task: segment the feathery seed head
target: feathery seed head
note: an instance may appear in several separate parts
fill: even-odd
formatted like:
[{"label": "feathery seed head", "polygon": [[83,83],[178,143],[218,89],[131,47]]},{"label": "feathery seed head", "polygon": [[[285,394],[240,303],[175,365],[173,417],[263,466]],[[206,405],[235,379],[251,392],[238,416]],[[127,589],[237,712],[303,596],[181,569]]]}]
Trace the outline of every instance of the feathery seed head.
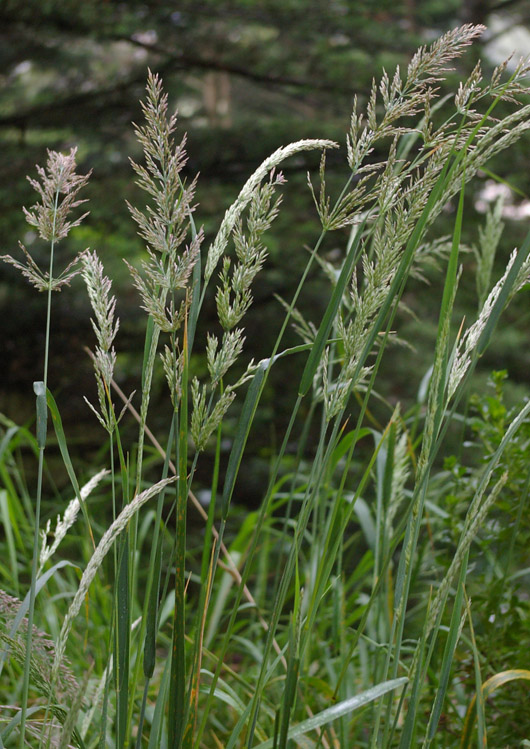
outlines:
[{"label": "feathery seed head", "polygon": [[48,160],[46,169],[36,166],[41,181],[28,177],[28,181],[39,194],[42,200],[30,209],[23,209],[28,223],[37,229],[42,239],[56,242],[67,236],[71,228],[80,224],[83,219],[89,214],[87,213],[72,221],[67,221],[67,217],[73,209],[86,202],[77,198],[80,189],[86,185],[90,176],[91,172],[86,175],[79,175],[75,173],[77,148],[72,148],[67,155],[57,152],[48,150]]},{"label": "feathery seed head", "polygon": [[110,433],[114,430],[114,421],[110,399],[110,389],[116,361],[116,353],[113,346],[113,342],[119,327],[119,319],[115,319],[116,297],[110,296],[112,283],[109,278],[105,276],[103,266],[95,251],[91,252],[87,251],[82,255],[82,276],[85,282],[89,298],[95,317],[91,321],[98,343],[95,350],[94,359],[94,365],[96,376],[100,413],[95,409],[85,397],[87,403],[105,429]]},{"label": "feathery seed head", "polygon": [[[67,220],[71,211],[87,201],[77,198],[79,191],[87,184],[91,171],[86,175],[79,175],[75,173],[76,164],[75,157],[77,149],[73,148],[68,155],[48,150],[48,160],[46,169],[37,165],[37,171],[41,181],[28,177],[29,182],[40,195],[41,200],[29,209],[23,208],[27,222],[37,229],[40,237],[50,242],[52,246],[67,235],[72,228],[79,225],[88,214],[88,212],[73,220]],[[56,277],[50,278],[50,272],[41,270],[23,244],[19,243],[21,249],[25,256],[26,263],[21,263],[9,255],[0,256],[1,259],[17,268],[39,291],[60,290],[62,286],[69,284],[73,277],[79,272],[77,266],[80,255],[70,262],[63,272]]]},{"label": "feathery seed head", "polygon": [[205,270],[205,284],[209,281],[228,244],[232,231],[244,210],[253,197],[256,189],[267,175],[288,157],[302,151],[318,149],[337,148],[338,144],[332,141],[319,139],[312,140],[307,139],[292,143],[285,147],[279,148],[264,161],[245,183],[236,200],[227,210],[224,217],[217,235],[208,252]]},{"label": "feathery seed head", "polygon": [[142,262],[143,274],[127,263],[135,284],[142,298],[144,308],[162,331],[175,332],[181,325],[187,309],[185,302],[176,298],[175,291],[186,289],[194,266],[198,258],[203,237],[202,229],[194,235],[190,243],[181,251],[181,247],[189,232],[197,177],[187,187],[180,174],[187,161],[185,147],[186,137],[177,146],[173,137],[177,120],[176,114],[168,115],[168,96],[163,92],[161,79],[149,70],[146,101],[141,103],[145,121],[144,125],[135,127],[135,133],[144,150],[145,166],[130,161],[137,176],[137,184],[152,198],[152,204],[143,211],[128,204],[132,218],[137,223],[139,235],[146,241],[149,260]]}]

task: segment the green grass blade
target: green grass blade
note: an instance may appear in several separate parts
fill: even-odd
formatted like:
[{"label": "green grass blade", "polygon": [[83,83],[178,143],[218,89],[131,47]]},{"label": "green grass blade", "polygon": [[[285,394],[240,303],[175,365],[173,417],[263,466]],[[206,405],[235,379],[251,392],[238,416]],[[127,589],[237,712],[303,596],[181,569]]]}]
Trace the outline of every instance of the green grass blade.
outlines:
[{"label": "green grass blade", "polygon": [[92,543],[95,549],[94,539],[89,519],[85,501],[82,499],[79,486],[70,457],[61,417],[55,399],[48,388],[46,391],[46,402],[51,415],[62,458],[77,499],[79,502]]},{"label": "green grass blade", "polygon": [[452,239],[451,251],[445,278],[443,293],[440,312],[438,330],[438,337],[441,335],[446,318],[451,315],[453,304],[458,272],[458,261],[463,219],[465,187],[465,173],[462,180],[462,187],[460,192]]},{"label": "green grass blade", "polygon": [[150,730],[150,736],[147,749],[158,749],[162,746],[161,739],[166,702],[171,672],[171,659],[167,658],[163,674],[160,684],[160,688],[157,697]]},{"label": "green grass blade", "polygon": [[168,731],[170,747],[182,747],[190,706],[190,701],[186,694],[185,610],[186,603],[185,590],[186,524],[188,493],[188,367],[187,328],[185,328],[183,346],[183,364],[180,406],[178,416],[177,462],[179,469],[179,477],[177,483],[175,557],[175,597],[173,617],[173,631],[171,661],[170,693],[168,711]]},{"label": "green grass blade", "polygon": [[358,249],[367,219],[366,216],[352,237],[341,272],[320,326],[302,375],[299,391],[299,395],[304,396],[312,385],[315,373],[321,361],[323,353],[325,347],[347,285],[351,280],[353,268],[358,258]]},{"label": "green grass blade", "polygon": [[485,327],[480,336],[476,349],[478,355],[481,356],[488,345],[499,318],[507,302],[518,275],[524,263],[530,252],[530,233],[529,231],[523,243],[508,274],[499,295],[494,304]]},{"label": "green grass blade", "polygon": [[145,612],[146,622],[146,629],[144,645],[143,668],[144,676],[148,679],[153,676],[155,664],[156,646],[156,637],[158,626],[158,600],[161,576],[161,545],[157,542],[152,566],[150,566],[149,573],[152,580],[147,608]]},{"label": "green grass blade", "polygon": [[137,728],[136,749],[141,749],[142,743],[142,736],[146,710],[148,694],[150,679],[146,678],[144,685],[144,687]]},{"label": "green grass blade", "polygon": [[474,630],[472,618],[470,602],[466,595],[466,605],[473,653],[475,677],[475,686],[477,698],[476,702],[477,710],[477,720],[478,746],[483,749],[487,749],[487,735],[485,713],[484,695],[482,690],[483,684],[480,663],[480,654],[477,645]]},{"label": "green grass blade", "polygon": [[129,580],[129,533],[126,529],[118,543],[119,550],[116,586],[116,637],[115,660],[116,706],[116,746],[120,749],[125,746],[128,724],[127,716],[128,708],[129,682],[130,648],[130,603]]},{"label": "green grass blade", "polygon": [[0,518],[4,528],[5,536],[7,543],[9,560],[13,578],[13,587],[16,595],[18,592],[19,587],[18,580],[18,567],[14,531],[18,530],[9,508],[8,495],[6,489],[0,489]]},{"label": "green grass blade", "polygon": [[[288,738],[294,740],[330,722],[350,713],[392,691],[404,685],[407,681],[407,677],[402,677],[397,679],[389,680],[345,700],[333,706],[290,728],[288,734]],[[271,739],[256,746],[255,749],[272,749],[273,741]]]},{"label": "green grass blade", "polygon": [[442,659],[440,680],[429,722],[427,733],[427,741],[426,746],[429,746],[436,733],[448,687],[453,661],[455,651],[461,631],[461,616],[464,599],[464,587],[467,571],[468,557],[469,555],[467,551],[462,562],[455,600],[453,607],[449,629]]},{"label": "green grass blade", "polygon": [[[415,673],[409,700],[407,707],[406,716],[399,744],[399,749],[408,749],[415,745],[416,739],[415,732],[418,713],[418,705],[421,694],[421,689],[423,673],[421,668],[417,668]],[[392,746],[393,734],[395,730],[395,725],[402,715],[402,710],[406,692],[404,688],[397,711],[391,736],[390,734],[389,745]],[[426,629],[424,628],[422,632],[418,650],[420,662],[424,656],[426,641]]]},{"label": "green grass blade", "polygon": [[247,392],[238,423],[235,436],[228,463],[224,485],[221,510],[223,519],[226,519],[240,464],[261,393],[266,371],[266,367],[260,364],[251,382]]},{"label": "green grass blade", "polygon": [[302,621],[301,620],[301,606],[302,596],[300,592],[301,588],[298,565],[296,564],[294,585],[295,595],[294,610],[291,618],[289,644],[289,652],[287,670],[279,728],[278,741],[274,743],[280,749],[286,749],[288,741],[288,732],[290,721],[292,711],[294,707],[298,683],[300,664],[300,633]]}]

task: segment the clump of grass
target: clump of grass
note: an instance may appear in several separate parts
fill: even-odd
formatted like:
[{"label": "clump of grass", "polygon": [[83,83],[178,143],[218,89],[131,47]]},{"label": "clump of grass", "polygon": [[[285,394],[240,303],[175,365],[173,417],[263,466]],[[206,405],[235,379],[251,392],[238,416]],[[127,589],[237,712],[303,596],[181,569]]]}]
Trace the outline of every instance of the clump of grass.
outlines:
[{"label": "clump of grass", "polygon": [[[26,253],[27,265],[5,257],[42,291],[61,287],[80,269],[92,304],[98,408],[90,404],[109,440],[108,488],[112,497],[113,521],[93,537],[86,497],[106,475],[105,466],[81,490],[70,460],[57,406],[47,387],[47,374],[37,386],[38,508],[40,503],[47,409],[51,412],[61,450],[76,496],[58,520],[54,543],[48,548],[45,529],[38,570],[40,519],[36,511],[26,644],[5,637],[6,654],[25,663],[19,719],[12,726],[24,744],[30,684],[37,680],[31,647],[36,593],[47,583],[58,585],[59,564],[49,564],[82,509],[89,541],[79,583],[67,589],[72,599],[64,609],[46,680],[43,743],[62,725],[62,744],[154,747],[410,746],[435,742],[446,700],[459,700],[451,682],[469,619],[480,737],[486,736],[480,660],[465,585],[475,540],[512,479],[505,453],[527,422],[528,404],[514,414],[469,492],[466,515],[454,539],[452,561],[441,569],[435,591],[417,604],[417,585],[426,551],[427,507],[443,516],[434,470],[465,388],[505,306],[530,280],[530,237],[512,254],[500,279],[492,285],[493,259],[501,231],[500,208],[489,215],[479,238],[477,281],[479,313],[464,332],[453,326],[453,308],[458,290],[465,187],[489,158],[515,142],[530,126],[530,107],[522,103],[529,66],[522,61],[508,78],[502,64],[485,83],[478,64],[440,114],[435,90],[451,64],[484,29],[467,24],[417,52],[406,70],[374,82],[365,113],[355,104],[345,145],[350,176],[336,199],[327,194],[325,151],[338,145],[328,140],[303,140],[278,149],[251,176],[228,211],[208,251],[194,219],[196,179],[185,183],[185,139],[175,142],[176,121],[157,75],[149,74],[143,111],[145,122],[135,128],[145,161],[131,165],[150,203],[143,209],[128,205],[146,247],[147,259],[129,270],[147,319],[138,412],[114,382],[119,325],[111,283],[95,250],[84,252],[61,276],[53,276],[53,247],[82,219],[67,219],[87,178],[75,176],[73,155],[52,154],[37,186],[43,201],[25,215],[52,247],[49,274],[40,271]],[[278,167],[291,155],[311,149],[322,150],[318,191],[310,184],[322,228],[292,299],[284,303],[285,315],[268,360],[245,361],[245,318],[253,304],[252,290],[268,257],[264,236],[282,207],[277,192],[286,183]],[[376,430],[369,425],[370,402],[377,396],[379,367],[393,334],[405,285],[427,265],[446,270],[431,371],[418,408],[389,407],[388,422]],[[229,551],[224,538],[234,512],[231,501],[248,440],[271,367],[286,367],[291,356],[306,356],[289,423],[272,465],[260,508],[242,523]],[[152,382],[157,365],[165,372],[170,418],[157,481],[147,483],[144,457]],[[57,709],[67,652],[85,602],[88,611],[86,650],[97,662],[70,703]],[[208,448],[214,456],[202,548],[194,552],[187,536],[187,504],[193,500],[198,462]],[[323,320],[305,320],[297,307],[310,269],[318,260],[332,283]],[[195,370],[196,328],[208,286],[213,284],[219,329],[208,332],[204,347],[207,374],[203,380]],[[242,404],[222,484],[221,453],[229,409],[239,396]],[[342,263],[335,269],[318,255],[330,231],[346,237]],[[458,198],[452,239],[432,236],[435,220],[450,199]],[[135,465],[120,430],[120,420],[130,411],[139,423]],[[291,322],[302,337],[301,346],[283,349],[283,335]],[[97,618],[106,645],[98,647],[87,637]],[[286,449],[296,439],[297,456],[285,478]],[[496,108],[501,99],[516,106],[498,120]],[[308,443],[311,420],[319,419],[317,444]],[[306,423],[299,427],[303,400],[310,402]],[[113,550],[110,579],[104,559]],[[144,515],[139,510],[152,499],[155,506]],[[369,437],[374,445],[367,457],[364,445]],[[116,394],[125,401],[117,414]],[[461,736],[469,737],[470,718]]]}]

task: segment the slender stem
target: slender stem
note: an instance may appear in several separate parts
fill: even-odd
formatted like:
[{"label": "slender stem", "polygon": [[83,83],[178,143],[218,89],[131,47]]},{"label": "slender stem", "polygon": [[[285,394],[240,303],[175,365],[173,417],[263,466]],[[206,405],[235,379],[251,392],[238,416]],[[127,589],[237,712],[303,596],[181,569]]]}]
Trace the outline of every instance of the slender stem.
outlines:
[{"label": "slender stem", "polygon": [[[29,688],[29,676],[31,660],[31,653],[33,638],[33,621],[35,610],[35,600],[37,593],[37,571],[39,560],[39,545],[40,513],[42,494],[42,478],[44,471],[44,444],[39,444],[39,462],[37,476],[37,494],[35,502],[35,521],[33,533],[33,558],[31,564],[31,580],[29,592],[28,627],[26,635],[26,654],[24,662],[24,681],[22,689],[22,708],[20,722],[20,744],[21,749],[25,746],[26,722]],[[55,200],[53,214],[53,225],[52,238],[50,246],[50,262],[48,284],[48,296],[46,306],[46,331],[44,349],[44,364],[43,373],[44,393],[46,398],[46,388],[48,384],[48,364],[50,352],[50,341],[52,297],[53,263],[55,244],[55,230],[57,219],[57,208],[59,204],[59,188],[55,193]]]},{"label": "slender stem", "polygon": [[29,687],[29,678],[32,643],[32,636],[36,590],[36,577],[38,561],[38,548],[41,498],[44,452],[44,448],[39,448],[38,471],[37,496],[35,515],[35,526],[33,546],[32,571],[31,578],[29,607],[27,620],[26,649],[24,667],[24,676],[22,700],[20,743],[21,749],[25,746],[25,727]]},{"label": "slender stem", "polygon": [[[19,746],[23,749],[25,745],[25,734],[30,676],[30,668],[32,647],[34,614],[36,594],[36,583],[38,566],[40,521],[45,444],[39,444],[39,453],[36,500],[34,527],[33,550],[31,574],[29,607],[28,611],[22,699],[21,707],[20,738]],[[51,299],[53,275],[55,236],[58,204],[60,192],[58,188],[55,195],[52,237],[50,247],[50,256],[48,286],[43,375],[44,397],[46,392],[48,377],[48,371],[51,324]],[[58,178],[58,185],[62,181]]]}]

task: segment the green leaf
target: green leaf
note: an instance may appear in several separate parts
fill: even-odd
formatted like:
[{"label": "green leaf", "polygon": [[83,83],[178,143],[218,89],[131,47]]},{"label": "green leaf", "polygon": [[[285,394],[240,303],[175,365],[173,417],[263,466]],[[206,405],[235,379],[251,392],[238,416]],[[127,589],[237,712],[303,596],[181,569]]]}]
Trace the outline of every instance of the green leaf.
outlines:
[{"label": "green leaf", "polygon": [[258,368],[251,382],[244,402],[238,423],[235,437],[228,463],[224,485],[222,504],[222,517],[226,518],[243,453],[260,397],[263,383],[266,371],[266,362],[262,362]]},{"label": "green leaf", "polygon": [[163,745],[160,739],[163,725],[163,721],[169,684],[171,668],[171,659],[167,658],[165,666],[156,700],[151,726],[148,749],[158,749]]},{"label": "green leaf", "polygon": [[38,381],[33,383],[33,389],[36,396],[36,430],[37,442],[40,449],[44,449],[46,444],[47,428],[46,388],[43,381]]},{"label": "green leaf", "polygon": [[514,285],[520,270],[530,251],[530,232],[528,232],[524,242],[507,276],[500,293],[494,304],[485,327],[478,341],[476,350],[479,356],[483,353],[490,341],[493,331],[502,312],[508,300],[509,295]]},{"label": "green leaf", "polygon": [[[350,713],[367,704],[377,699],[385,694],[402,686],[407,683],[407,677],[402,677],[384,682],[361,693],[345,700],[333,706],[290,728],[288,735],[288,739],[295,739],[330,722]],[[255,746],[255,749],[272,749],[273,744],[272,739]]]},{"label": "green leaf", "polygon": [[95,547],[94,539],[85,503],[81,496],[79,486],[70,457],[60,414],[56,403],[49,389],[46,389],[46,400],[52,419],[62,458],[76,496],[81,508],[93,546]]},{"label": "green leaf", "polygon": [[436,732],[445,699],[454,658],[454,654],[460,635],[461,629],[460,622],[464,596],[464,587],[467,570],[469,551],[467,551],[462,561],[456,596],[452,612],[449,630],[442,659],[440,679],[434,703],[429,721],[427,736],[426,746],[429,746]]},{"label": "green leaf", "polygon": [[[509,669],[498,673],[488,679],[482,686],[482,697],[484,701],[494,693],[497,689],[505,684],[515,680],[519,680],[530,681],[530,671],[526,669]],[[464,749],[471,746],[471,740],[474,724],[474,708],[476,700],[476,695],[474,695],[467,710],[460,747]]]},{"label": "green leaf", "polygon": [[366,216],[352,239],[350,246],[338,280],[325,313],[302,375],[299,391],[299,395],[304,396],[312,385],[313,379],[320,362],[334,321],[347,285],[351,280],[353,269],[357,259],[357,250],[367,221]]}]

